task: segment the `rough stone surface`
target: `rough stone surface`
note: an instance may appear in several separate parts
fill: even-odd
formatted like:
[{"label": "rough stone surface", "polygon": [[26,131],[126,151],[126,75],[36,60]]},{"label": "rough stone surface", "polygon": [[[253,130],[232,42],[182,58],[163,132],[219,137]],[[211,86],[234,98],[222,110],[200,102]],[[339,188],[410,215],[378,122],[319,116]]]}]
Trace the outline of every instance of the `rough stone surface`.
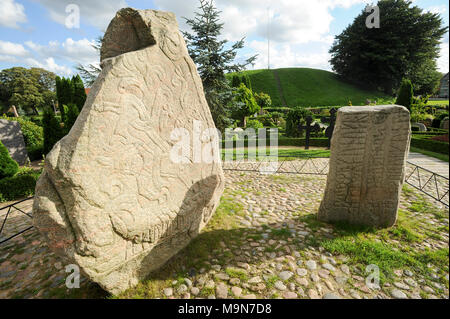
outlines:
[{"label": "rough stone surface", "polygon": [[0,119],[0,140],[3,144],[8,150],[11,157],[20,165],[25,165],[29,161],[27,151],[20,125],[17,121],[9,121],[4,119]]},{"label": "rough stone surface", "polygon": [[[70,133],[55,145],[46,158],[44,171],[37,184],[33,210],[34,224],[46,238],[51,248],[71,262],[79,265],[83,273],[106,290],[115,294],[135,285],[152,271],[158,268],[190,242],[208,222],[217,206],[224,187],[224,178],[220,161],[213,161],[209,164],[194,158],[177,164],[170,155],[180,139],[173,139],[173,129],[178,128],[187,130],[192,138],[214,125],[203,91],[201,80],[180,33],[174,14],[158,11],[126,9],[119,10],[106,32],[101,53],[102,59],[102,71],[92,88],[85,105]],[[198,139],[200,149],[213,154],[215,142]]]},{"label": "rough stone surface", "polygon": [[409,149],[411,131],[409,111],[402,106],[392,105],[383,106],[352,106],[339,109],[332,140],[328,179],[324,197],[319,210],[318,216],[320,220],[329,222],[340,221],[378,227],[389,227],[396,223],[399,198],[404,179],[406,159]]}]

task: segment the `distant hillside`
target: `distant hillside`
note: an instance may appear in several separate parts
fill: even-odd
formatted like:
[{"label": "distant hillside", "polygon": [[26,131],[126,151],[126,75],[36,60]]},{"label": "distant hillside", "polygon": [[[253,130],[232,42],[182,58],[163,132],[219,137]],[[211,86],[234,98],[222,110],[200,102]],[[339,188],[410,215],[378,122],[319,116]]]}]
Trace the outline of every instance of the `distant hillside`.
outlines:
[{"label": "distant hillside", "polygon": [[372,100],[387,100],[392,99],[380,92],[366,90],[342,81],[334,73],[322,70],[305,68],[283,68],[285,69],[267,70],[260,70],[244,71],[251,78],[252,87],[254,92],[265,92],[271,96],[274,107],[282,106],[286,103],[287,107],[302,106],[308,107],[313,106],[331,106],[348,105],[348,101],[351,101],[353,105],[364,105],[367,99]]}]

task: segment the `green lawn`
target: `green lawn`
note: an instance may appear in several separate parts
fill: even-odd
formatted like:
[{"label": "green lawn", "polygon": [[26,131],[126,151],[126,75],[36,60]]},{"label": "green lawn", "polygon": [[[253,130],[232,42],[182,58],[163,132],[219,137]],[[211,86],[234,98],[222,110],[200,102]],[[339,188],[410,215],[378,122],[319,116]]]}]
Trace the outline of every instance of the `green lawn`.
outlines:
[{"label": "green lawn", "polygon": [[429,100],[427,103],[427,105],[449,105],[449,100],[443,100],[435,101]]},{"label": "green lawn", "polygon": [[[323,106],[346,106],[350,100],[353,105],[365,105],[366,100],[378,100],[377,104],[391,103],[392,98],[376,91],[369,91],[347,83],[343,81],[334,73],[322,70],[305,68],[286,68],[276,70],[279,76],[284,96],[289,107],[302,106],[306,107]],[[275,107],[282,105],[279,91],[273,74],[273,70],[256,70],[252,71],[244,71],[251,78],[252,87],[254,92],[264,92],[270,95],[272,99],[272,105]]]},{"label": "green lawn", "polygon": [[438,153],[414,147],[410,147],[410,151],[413,152],[419,153],[432,157],[439,159],[443,161],[449,162],[449,155],[443,154]]}]

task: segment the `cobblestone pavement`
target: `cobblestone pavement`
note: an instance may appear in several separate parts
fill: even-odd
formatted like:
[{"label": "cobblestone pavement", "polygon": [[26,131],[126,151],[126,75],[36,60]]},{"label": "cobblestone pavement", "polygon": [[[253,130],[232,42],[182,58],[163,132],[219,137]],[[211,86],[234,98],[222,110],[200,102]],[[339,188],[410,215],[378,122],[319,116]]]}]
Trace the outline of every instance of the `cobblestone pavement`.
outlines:
[{"label": "cobblestone pavement", "polygon": [[[189,246],[172,259],[159,271],[135,287],[118,296],[110,296],[96,285],[81,276],[81,288],[67,289],[65,283],[68,274],[65,270],[66,262],[50,251],[39,233],[33,229],[0,245],[0,298],[240,298],[442,298],[448,298],[448,240],[448,209],[411,188],[405,186],[401,198],[398,225],[392,229],[371,231],[347,229],[318,222],[315,218],[326,183],[326,176],[278,174],[268,175],[246,172],[226,172],[226,189],[219,208],[206,228]],[[18,212],[13,212],[8,219],[5,236],[31,224],[30,218]],[[368,263],[380,263],[381,281],[379,287],[372,289],[366,285]],[[22,203],[22,208],[30,211],[32,202]],[[370,259],[371,253],[378,258]],[[0,221],[5,212],[1,211]]]}]

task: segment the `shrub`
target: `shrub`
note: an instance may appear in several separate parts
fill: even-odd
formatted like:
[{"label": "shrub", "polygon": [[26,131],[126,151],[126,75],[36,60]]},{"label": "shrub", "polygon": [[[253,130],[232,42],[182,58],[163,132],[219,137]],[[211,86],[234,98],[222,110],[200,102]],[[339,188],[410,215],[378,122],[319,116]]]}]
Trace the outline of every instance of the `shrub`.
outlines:
[{"label": "shrub", "polygon": [[16,161],[13,160],[10,155],[8,149],[4,146],[2,142],[0,140],[0,179],[2,179],[6,177],[10,177],[17,173],[19,166]]},{"label": "shrub", "polygon": [[413,95],[414,95],[413,91],[413,87],[411,81],[407,79],[403,79],[398,94],[395,104],[405,106],[409,111],[411,108],[411,106],[413,102]]},{"label": "shrub", "polygon": [[444,112],[435,116],[432,123],[432,127],[435,128],[439,129],[441,124],[441,121],[450,115],[449,114],[448,112]]},{"label": "shrub", "polygon": [[[300,147],[305,146],[305,138],[295,138],[283,137],[279,137],[278,142],[278,146],[295,146]],[[310,138],[310,146],[321,147],[328,147],[328,139],[326,138]],[[244,146],[248,146],[248,139],[244,139]],[[225,140],[223,140],[222,143],[222,148],[225,148]],[[257,141],[256,141],[255,145],[258,145]]]},{"label": "shrub", "polygon": [[268,94],[261,92],[254,94],[254,95],[256,102],[261,108],[266,108],[271,106],[272,105],[272,101],[270,96]]},{"label": "shrub", "polygon": [[235,96],[234,101],[236,102],[236,106],[233,112],[233,119],[241,120],[241,124],[245,124],[245,117],[252,115],[258,112],[260,108],[256,102],[255,98],[254,98],[251,90],[246,87],[242,82],[238,89],[234,91]]},{"label": "shrub", "polygon": [[262,128],[264,127],[263,123],[260,122],[260,121],[253,119],[251,119],[247,121],[246,129],[247,128],[252,128],[256,130],[260,128]]},{"label": "shrub", "polygon": [[237,75],[233,75],[232,77],[232,81],[231,86],[234,88],[238,88],[242,82],[240,77]]},{"label": "shrub", "polygon": [[40,172],[36,172],[29,168],[20,168],[19,172],[15,175],[11,177],[4,178],[0,180],[0,202],[11,201],[34,195],[35,186],[38,179],[40,175]]},{"label": "shrub", "polygon": [[411,146],[414,147],[424,150],[432,151],[433,152],[443,154],[449,154],[449,145],[448,143],[431,140],[422,138],[418,138],[414,136],[413,136],[411,140]]},{"label": "shrub", "polygon": [[302,125],[306,123],[306,120],[307,116],[312,116],[312,113],[304,108],[298,107],[295,108],[290,110],[287,116],[286,123],[286,135],[290,137],[300,137],[300,132],[298,128],[299,125]]}]

